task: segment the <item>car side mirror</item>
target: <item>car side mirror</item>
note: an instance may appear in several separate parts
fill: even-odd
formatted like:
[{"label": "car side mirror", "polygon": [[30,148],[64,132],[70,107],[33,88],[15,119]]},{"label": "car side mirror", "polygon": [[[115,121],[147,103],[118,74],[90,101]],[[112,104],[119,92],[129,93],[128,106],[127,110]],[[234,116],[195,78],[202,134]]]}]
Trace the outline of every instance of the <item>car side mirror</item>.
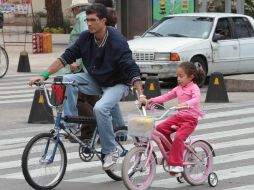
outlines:
[{"label": "car side mirror", "polygon": [[218,33],[215,33],[212,40],[214,41],[212,42],[217,42],[217,41],[225,39],[225,36]]}]

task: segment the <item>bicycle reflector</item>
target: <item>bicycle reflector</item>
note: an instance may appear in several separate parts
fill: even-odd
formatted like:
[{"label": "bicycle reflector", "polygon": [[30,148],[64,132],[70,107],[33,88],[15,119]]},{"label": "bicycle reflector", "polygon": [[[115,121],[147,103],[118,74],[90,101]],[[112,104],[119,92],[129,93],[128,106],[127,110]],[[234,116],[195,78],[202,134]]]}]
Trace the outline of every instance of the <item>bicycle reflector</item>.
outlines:
[{"label": "bicycle reflector", "polygon": [[52,87],[52,93],[54,93],[57,101],[57,105],[59,105],[63,104],[64,97],[65,93],[65,87],[66,89],[65,85],[61,84],[52,84],[51,89]]}]

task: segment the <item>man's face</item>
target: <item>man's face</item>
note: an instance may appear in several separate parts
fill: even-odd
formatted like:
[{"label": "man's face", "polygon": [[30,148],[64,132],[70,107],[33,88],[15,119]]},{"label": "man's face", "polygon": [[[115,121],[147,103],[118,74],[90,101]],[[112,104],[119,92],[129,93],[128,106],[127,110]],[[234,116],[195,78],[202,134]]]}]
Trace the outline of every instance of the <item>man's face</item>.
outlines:
[{"label": "man's face", "polygon": [[72,12],[74,16],[75,16],[80,13],[80,7],[74,7],[73,9],[72,7]]},{"label": "man's face", "polygon": [[98,19],[100,18],[98,18],[96,13],[94,13],[92,14],[87,15],[86,21],[87,21],[88,28],[90,32],[95,34],[96,33],[102,30],[103,28],[104,26],[105,28],[106,18]]}]

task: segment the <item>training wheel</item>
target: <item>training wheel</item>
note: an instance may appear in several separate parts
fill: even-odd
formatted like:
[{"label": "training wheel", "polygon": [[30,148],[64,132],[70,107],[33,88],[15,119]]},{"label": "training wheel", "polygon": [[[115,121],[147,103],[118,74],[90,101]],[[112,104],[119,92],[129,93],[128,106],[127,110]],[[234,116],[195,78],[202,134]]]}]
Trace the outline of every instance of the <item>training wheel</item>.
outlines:
[{"label": "training wheel", "polygon": [[216,173],[213,172],[209,174],[208,177],[208,182],[211,187],[215,187],[216,186],[218,182],[218,178],[216,174]]},{"label": "training wheel", "polygon": [[178,176],[180,177],[177,177],[177,181],[180,183],[184,183],[185,182],[183,177],[182,176]]}]

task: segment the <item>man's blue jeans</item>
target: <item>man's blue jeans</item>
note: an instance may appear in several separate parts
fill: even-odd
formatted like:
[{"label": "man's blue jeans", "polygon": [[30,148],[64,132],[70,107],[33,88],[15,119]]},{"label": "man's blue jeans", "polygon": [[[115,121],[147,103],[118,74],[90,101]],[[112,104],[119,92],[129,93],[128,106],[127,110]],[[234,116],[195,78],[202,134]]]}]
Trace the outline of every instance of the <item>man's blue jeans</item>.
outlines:
[{"label": "man's blue jeans", "polygon": [[64,115],[71,115],[78,116],[78,111],[76,106],[77,104],[78,91],[88,95],[102,95],[101,99],[96,103],[93,109],[95,117],[96,117],[97,125],[100,137],[100,141],[102,149],[102,154],[108,154],[115,150],[115,139],[113,129],[112,121],[112,117],[114,118],[114,122],[116,122],[118,126],[123,126],[124,124],[123,118],[120,109],[119,104],[118,104],[122,97],[127,96],[129,89],[127,85],[122,84],[118,84],[114,86],[110,87],[100,87],[94,79],[87,73],[79,73],[75,74],[64,75],[63,82],[69,82],[73,81],[80,82],[87,82],[89,85],[81,85],[77,87],[71,86],[67,86],[66,91],[67,98],[64,109]]}]

